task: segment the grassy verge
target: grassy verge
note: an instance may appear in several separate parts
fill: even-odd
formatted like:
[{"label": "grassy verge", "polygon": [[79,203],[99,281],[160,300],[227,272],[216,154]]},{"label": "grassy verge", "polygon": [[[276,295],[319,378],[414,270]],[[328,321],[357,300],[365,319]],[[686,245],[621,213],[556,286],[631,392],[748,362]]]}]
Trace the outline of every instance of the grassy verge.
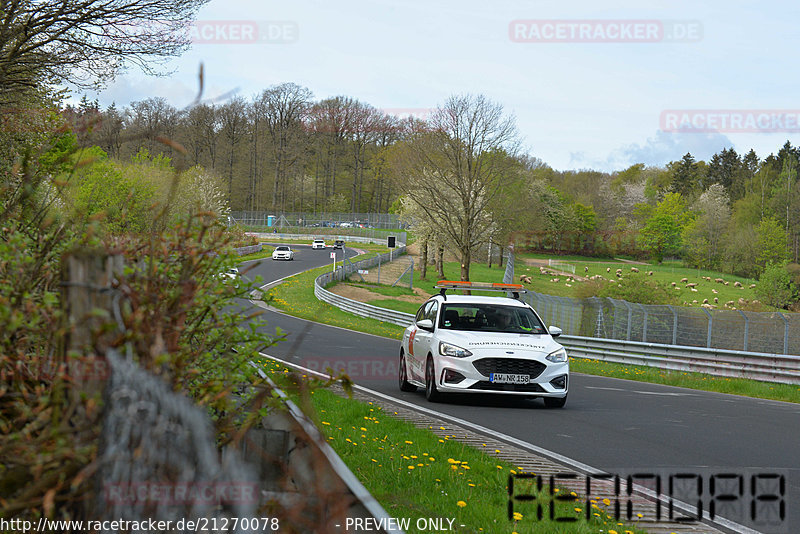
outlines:
[{"label": "grassy verge", "polygon": [[[685,306],[700,306],[706,298],[712,306],[716,297],[716,306],[722,310],[726,302],[733,301],[737,308],[741,308],[740,298],[749,301],[755,300],[755,293],[750,287],[756,280],[710,271],[687,268],[676,262],[666,262],[661,264],[633,265],[626,263],[607,260],[603,261],[573,258],[569,259],[556,258],[576,267],[575,274],[582,277],[600,275],[607,279],[614,279],[616,270],[621,268],[623,277],[653,281],[671,287],[680,301]],[[533,281],[528,287],[538,292],[557,296],[578,297],[582,281],[567,282],[565,276],[557,277],[540,274],[537,266],[525,264],[524,259],[533,255],[527,254],[520,257],[514,267],[516,275],[527,274]],[[728,285],[716,283],[715,278],[727,281]],[[695,283],[695,292],[686,283]],[[632,267],[639,269],[639,273],[631,272]],[[742,284],[741,288],[734,286],[735,282]],[[651,276],[646,275],[648,271],[654,272]],[[710,282],[702,277],[711,278]],[[688,282],[680,282],[685,278]]]},{"label": "grassy verge", "polygon": [[733,394],[758,398],[800,403],[800,387],[793,385],[762,382],[747,379],[719,377],[699,373],[665,370],[641,366],[626,365],[596,360],[590,360],[578,358],[570,358],[570,371],[595,375],[619,378],[630,380],[667,385],[699,390]]},{"label": "grassy verge", "polygon": [[[402,335],[403,328],[393,324],[352,315],[318,300],[314,294],[314,280],[320,275],[328,271],[331,268],[326,266],[310,270],[287,279],[281,284],[270,289],[265,296],[265,300],[271,299],[272,305],[294,316],[318,322],[337,326],[361,332],[392,338],[399,339]],[[370,257],[366,255],[358,259]]]},{"label": "grassy verge", "polygon": [[[600,531],[636,534],[646,531],[613,520],[604,511],[607,505],[600,501],[590,501],[590,520],[586,519],[585,501],[573,493],[574,502],[565,501],[557,502],[556,515],[560,517],[574,517],[577,521],[570,523],[548,520],[549,508],[543,505],[545,520],[536,520],[536,503],[551,503],[548,486],[537,492],[530,483],[517,480],[514,494],[534,494],[538,499],[532,503],[515,503],[516,517],[508,519],[508,476],[524,472],[518,467],[498,459],[480,450],[397,419],[379,406],[346,398],[324,389],[316,389],[311,397],[316,423],[336,452],[392,517],[409,519],[408,533],[421,532],[415,527],[418,519],[441,518],[452,519],[455,532],[495,532],[588,534]],[[280,385],[286,381],[285,367],[278,362],[265,359],[262,364]]]}]

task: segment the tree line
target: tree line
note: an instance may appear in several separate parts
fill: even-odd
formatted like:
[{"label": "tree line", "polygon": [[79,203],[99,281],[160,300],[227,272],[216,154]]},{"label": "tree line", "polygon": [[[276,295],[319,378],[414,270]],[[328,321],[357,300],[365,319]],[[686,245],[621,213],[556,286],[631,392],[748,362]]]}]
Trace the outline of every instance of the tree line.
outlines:
[{"label": "tree line", "polygon": [[63,113],[79,132],[79,143],[83,146],[99,146],[112,158],[127,160],[144,148],[150,153],[181,159],[189,166],[200,166],[224,180],[228,202],[233,210],[271,211],[387,212],[397,197],[397,190],[387,178],[386,161],[388,149],[407,134],[416,119],[397,117],[351,97],[341,96],[314,101],[311,90],[292,83],[284,83],[267,89],[250,99],[237,96],[221,104],[200,103],[179,110],[160,97],[148,98],[119,110],[114,104],[100,111],[98,104],[85,98],[76,106],[65,106]]},{"label": "tree line", "polygon": [[[691,266],[757,277],[770,262],[797,261],[800,250],[800,186],[796,177],[800,150],[787,141],[777,152],[761,158],[752,150],[742,154],[727,147],[705,161],[697,161],[690,153],[661,167],[637,164],[616,172],[554,170],[544,162],[519,150],[520,135],[511,117],[504,116],[502,107],[481,96],[454,96],[423,119],[397,117],[347,95],[314,101],[311,90],[290,82],[270,87],[248,100],[238,96],[222,104],[202,103],[180,110],[160,98],[145,99],[120,110],[114,105],[104,109],[84,98],[78,106],[64,108],[63,113],[73,125],[83,146],[97,145],[115,159],[128,160],[143,150],[185,160],[185,165],[202,167],[218,178],[231,209],[260,211],[401,212],[423,232],[438,236],[441,246],[471,257],[495,243],[495,250],[514,239],[523,247],[560,254],[579,253],[610,256],[620,254],[655,258],[678,257]],[[497,133],[502,139],[487,139],[487,125]],[[469,198],[467,210],[477,208],[476,213],[459,212]],[[487,176],[475,171],[492,168]],[[464,175],[461,165],[472,166]]]}]

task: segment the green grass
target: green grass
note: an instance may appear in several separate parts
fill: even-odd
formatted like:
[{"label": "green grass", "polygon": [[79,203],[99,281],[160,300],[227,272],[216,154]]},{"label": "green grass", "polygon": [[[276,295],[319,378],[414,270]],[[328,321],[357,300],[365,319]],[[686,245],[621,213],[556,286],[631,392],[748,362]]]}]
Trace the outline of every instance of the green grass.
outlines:
[{"label": "green grass", "polygon": [[370,291],[377,294],[391,297],[406,296],[413,296],[415,295],[414,291],[406,287],[381,285],[350,281],[346,284],[355,287],[359,287]]},{"label": "green grass", "polygon": [[[687,268],[675,263],[639,265],[610,261],[588,261],[585,257],[581,260],[573,260],[567,262],[576,266],[576,275],[584,277],[600,275],[607,279],[614,278],[616,269],[621,269],[624,277],[658,282],[671,287],[671,283],[675,282],[678,289],[674,290],[683,305],[699,307],[705,298],[713,305],[715,296],[718,300],[717,308],[724,309],[725,302],[734,301],[737,308],[743,307],[738,302],[739,297],[751,302],[755,297],[754,291],[748,287],[756,281],[751,279],[710,271]],[[584,282],[574,281],[569,288],[565,276],[558,276],[558,282],[551,282],[552,275],[540,274],[537,266],[527,265],[519,259],[515,265],[515,274],[518,281],[520,274],[528,274],[531,278],[533,283],[527,286],[537,292],[558,296],[574,297],[578,295],[579,288]],[[687,278],[689,283],[696,283],[696,293],[679,280]],[[716,277],[728,281],[728,285],[713,282]],[[733,286],[737,281],[743,285],[742,290]],[[639,268],[639,273],[632,272],[631,267]],[[702,279],[703,276],[711,278],[710,282]],[[647,271],[653,271],[653,276],[646,275]],[[588,273],[583,269],[588,267]]]},{"label": "green grass", "polygon": [[[620,533],[645,531],[613,521],[603,511],[606,506],[602,501],[592,504],[591,522],[585,519],[585,501],[574,495],[577,502],[560,502],[557,506],[558,516],[574,516],[577,522],[569,523],[536,520],[534,504],[516,503],[515,510],[522,515],[509,521],[507,514],[507,487],[509,475],[521,473],[521,469],[488,453],[459,442],[452,436],[439,437],[429,429],[422,429],[394,417],[397,413],[387,413],[379,406],[343,397],[325,389],[314,389],[310,397],[314,412],[310,414],[330,444],[352,471],[392,517],[410,519],[409,533],[420,532],[415,527],[416,520],[423,518],[455,518],[456,532],[587,533],[616,529]],[[285,366],[272,360],[263,359],[262,366],[282,388],[289,382]],[[517,481],[516,494],[534,494],[546,503],[550,502],[547,486],[542,492],[537,492],[530,486]]]},{"label": "green grass", "polygon": [[[393,324],[353,315],[325,303],[317,299],[313,292],[314,281],[318,276],[330,270],[329,265],[308,271],[286,279],[283,283],[272,288],[265,294],[265,300],[269,300],[270,304],[294,316],[322,323],[334,325],[357,331],[398,339],[402,336],[403,328]],[[368,258],[370,255],[366,255],[358,259]]]}]

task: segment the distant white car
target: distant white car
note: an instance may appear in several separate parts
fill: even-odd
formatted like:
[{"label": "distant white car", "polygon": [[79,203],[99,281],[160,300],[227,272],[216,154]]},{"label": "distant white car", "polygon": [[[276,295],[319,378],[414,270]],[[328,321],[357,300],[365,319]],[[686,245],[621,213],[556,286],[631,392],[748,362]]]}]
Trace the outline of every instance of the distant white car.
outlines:
[{"label": "distant white car", "polygon": [[464,289],[506,291],[518,295],[526,290],[519,284],[488,284],[442,281],[436,286],[440,291],[419,308],[413,324],[405,330],[400,346],[399,383],[401,391],[414,391],[418,387],[424,388],[429,401],[439,400],[443,393],[486,393],[542,398],[547,407],[559,408],[565,406],[569,385],[569,361],[564,347],[555,341],[562,329],[552,326],[548,329],[533,308],[516,298],[452,295],[444,294],[447,289]]},{"label": "distant white car", "polygon": [[272,254],[272,260],[294,260],[294,251],[288,246],[277,246]]},{"label": "distant white car", "polygon": [[325,241],[321,239],[314,239],[312,243],[312,249],[325,249],[326,247]]},{"label": "distant white car", "polygon": [[239,273],[238,268],[234,267],[233,267],[222,273],[222,277],[223,276],[227,278],[235,280],[239,278]]}]

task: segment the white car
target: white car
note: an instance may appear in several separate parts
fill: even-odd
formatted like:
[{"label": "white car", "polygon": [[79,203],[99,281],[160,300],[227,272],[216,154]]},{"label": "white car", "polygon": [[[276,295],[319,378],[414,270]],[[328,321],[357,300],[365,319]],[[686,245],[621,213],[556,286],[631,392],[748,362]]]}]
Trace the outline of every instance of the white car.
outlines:
[{"label": "white car", "polygon": [[276,247],[272,254],[272,260],[294,260],[294,251],[288,246],[283,245]]},{"label": "white car", "polygon": [[314,239],[312,243],[312,249],[325,249],[326,247],[325,241],[321,239]]},{"label": "white car", "polygon": [[560,328],[552,326],[548,329],[533,308],[517,298],[445,294],[448,289],[490,290],[512,292],[517,297],[525,289],[518,284],[485,284],[465,282],[441,282],[436,286],[441,292],[432,297],[419,308],[413,324],[404,331],[400,349],[399,386],[402,391],[414,391],[419,387],[424,388],[426,397],[429,401],[439,401],[444,393],[490,393],[543,398],[546,407],[564,407],[567,398],[569,383],[569,364],[566,350],[554,339],[562,333]]}]

